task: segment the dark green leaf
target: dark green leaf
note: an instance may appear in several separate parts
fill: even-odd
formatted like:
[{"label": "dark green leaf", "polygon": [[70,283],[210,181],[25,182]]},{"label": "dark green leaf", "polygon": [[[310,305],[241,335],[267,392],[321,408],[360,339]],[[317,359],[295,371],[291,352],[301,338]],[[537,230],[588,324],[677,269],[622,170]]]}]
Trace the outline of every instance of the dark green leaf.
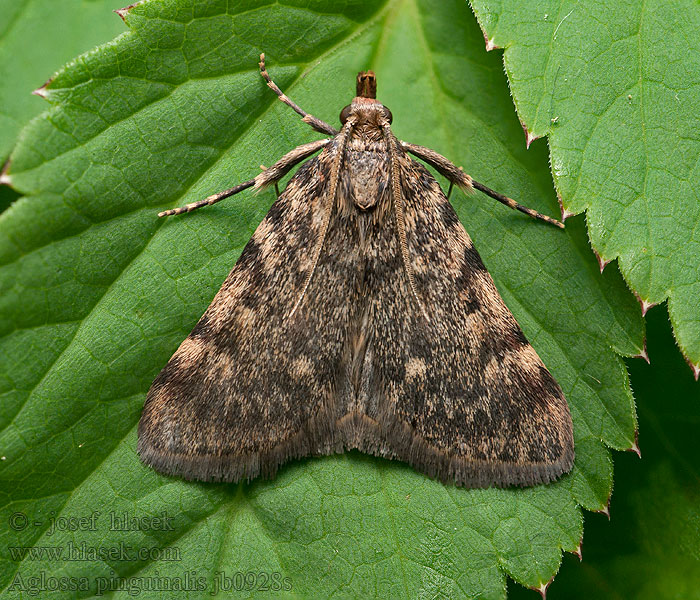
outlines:
[{"label": "dark green leaf", "polygon": [[[700,423],[700,391],[675,347],[666,311],[658,307],[648,314],[651,367],[639,361],[629,361],[631,380],[639,412],[641,461],[633,453],[616,458],[615,488],[611,504],[611,521],[595,514],[586,518],[586,529],[582,551],[582,563],[575,557],[567,557],[547,596],[549,600],[587,600],[591,598],[617,600],[700,600],[700,554],[698,541],[700,529],[700,455],[697,442],[697,430]],[[532,600],[532,595],[512,587],[509,596],[513,600]]]},{"label": "dark green leaf", "polygon": [[125,26],[110,9],[117,8],[112,0],[0,0],[0,98],[0,167],[6,161],[15,143],[19,131],[29,120],[45,109],[45,103],[39,98],[31,95],[32,91],[37,89],[58,69],[77,54],[123,31]]},{"label": "dark green leaf", "polygon": [[[182,577],[193,569],[212,589],[214,572],[277,572],[290,579],[295,597],[504,597],[506,574],[530,588],[543,586],[558,569],[562,550],[575,551],[582,533],[581,506],[598,511],[606,506],[612,483],[609,448],[626,449],[634,443],[635,415],[625,367],[619,356],[642,352],[643,327],[636,304],[614,269],[600,276],[579,218],[561,231],[511,211],[485,197],[455,195],[454,202],[507,303],[567,396],[574,418],[577,458],[574,472],[552,485],[523,490],[466,490],[443,486],[400,464],[354,454],[292,462],[273,481],[234,486],[197,484],[161,477],[137,461],[135,428],[149,383],[200,317],[274,197],[248,194],[184,217],[158,221],[158,210],[187,203],[251,177],[295,145],[318,137],[267,89],[256,70],[259,52],[266,51],[272,76],[298,104],[331,123],[352,96],[356,71],[371,67],[378,73],[380,98],[393,110],[396,135],[443,152],[480,181],[550,215],[557,207],[543,145],[525,152],[498,56],[486,55],[478,28],[465,3],[398,0],[389,2],[253,2],[150,0],[124,14],[131,32],[69,64],[45,90],[52,107],[25,130],[8,172],[14,187],[26,195],[0,217],[0,380],[2,384],[2,520],[21,510],[33,523],[21,532],[4,531],[0,552],[11,545],[66,547],[70,540],[96,547],[154,548],[155,557],[82,561],[3,560],[0,570],[3,585],[47,571],[89,579],[93,595],[99,578]],[[108,529],[110,511],[138,516],[168,513],[174,530],[114,532]],[[97,530],[49,534],[49,516],[89,517],[96,510],[102,514]],[[180,560],[157,560],[158,552],[179,552]]]}]

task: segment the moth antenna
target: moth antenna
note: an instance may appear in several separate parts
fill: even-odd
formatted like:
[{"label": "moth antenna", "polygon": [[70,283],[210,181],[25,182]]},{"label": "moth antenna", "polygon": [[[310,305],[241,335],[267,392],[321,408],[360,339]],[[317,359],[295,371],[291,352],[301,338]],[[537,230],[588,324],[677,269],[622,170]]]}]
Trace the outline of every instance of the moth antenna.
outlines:
[{"label": "moth antenna", "polygon": [[270,89],[272,89],[282,102],[292,108],[295,112],[301,116],[303,121],[311,126],[315,130],[319,132],[334,136],[338,134],[338,131],[328,124],[312,115],[308,114],[283,93],[270,77],[266,69],[265,62],[265,53],[260,54],[260,61],[259,65],[261,74]]},{"label": "moth antenna", "polygon": [[311,267],[307,274],[300,294],[292,310],[289,315],[289,319],[294,315],[304,296],[309,285],[316,268],[329,226],[335,203],[335,198],[337,191],[339,176],[340,164],[342,160],[345,149],[348,133],[355,123],[355,119],[351,117],[346,122],[341,131],[337,137],[337,144],[336,155],[332,164],[329,194],[326,203],[326,211],[320,232],[318,241],[314,250]]},{"label": "moth antenna", "polygon": [[407,276],[412,294],[421,310],[424,317],[429,321],[427,313],[418,295],[409,258],[405,226],[405,216],[403,202],[403,197],[401,189],[399,165],[396,154],[396,147],[391,132],[389,123],[385,122],[382,126],[389,153],[391,173],[391,182],[392,192],[396,214],[397,226],[399,237],[400,249],[404,266]]}]

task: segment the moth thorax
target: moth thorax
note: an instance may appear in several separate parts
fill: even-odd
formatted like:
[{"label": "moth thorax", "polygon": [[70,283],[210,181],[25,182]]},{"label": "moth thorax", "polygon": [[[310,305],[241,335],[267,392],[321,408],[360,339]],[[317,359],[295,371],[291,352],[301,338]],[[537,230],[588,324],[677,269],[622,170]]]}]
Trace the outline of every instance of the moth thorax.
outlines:
[{"label": "moth thorax", "polygon": [[388,194],[389,188],[388,183],[390,175],[388,156],[384,139],[381,136],[376,140],[370,135],[351,138],[348,143],[342,176],[342,189],[345,193],[345,199],[349,206],[353,206],[361,211],[371,210],[389,200]]}]

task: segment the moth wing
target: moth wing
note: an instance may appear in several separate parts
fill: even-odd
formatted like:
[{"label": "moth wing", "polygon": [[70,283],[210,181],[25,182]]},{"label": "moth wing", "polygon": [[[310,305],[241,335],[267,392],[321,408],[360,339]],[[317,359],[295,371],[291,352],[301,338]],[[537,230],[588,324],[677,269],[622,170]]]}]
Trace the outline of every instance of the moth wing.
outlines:
[{"label": "moth wing", "polygon": [[349,255],[341,230],[332,222],[323,248],[334,248],[334,253],[324,252],[293,319],[289,314],[300,296],[327,206],[327,194],[331,163],[329,148],[303,165],[261,223],[204,315],[151,385],[138,429],[138,451],[143,461],[160,471],[190,479],[235,481],[260,475],[271,477],[286,459],[341,449],[333,436],[334,406],[332,381],[342,350],[348,315],[346,306],[352,292],[346,269],[336,266],[337,255]]},{"label": "moth wing", "polygon": [[[418,299],[412,292],[401,257],[397,233],[374,236],[378,261],[368,269],[382,270],[381,284],[372,293],[369,312],[374,315],[368,348],[372,367],[367,373],[367,412],[378,425],[374,434],[357,444],[360,449],[406,461],[432,477],[470,487],[528,485],[549,482],[572,468],[574,454],[571,416],[562,390],[524,336],[516,320],[505,305],[479,255],[440,186],[422,165],[402,155],[400,159],[408,251]],[[396,222],[391,220],[385,225],[396,231]],[[419,301],[427,314],[427,321],[422,315]]]}]

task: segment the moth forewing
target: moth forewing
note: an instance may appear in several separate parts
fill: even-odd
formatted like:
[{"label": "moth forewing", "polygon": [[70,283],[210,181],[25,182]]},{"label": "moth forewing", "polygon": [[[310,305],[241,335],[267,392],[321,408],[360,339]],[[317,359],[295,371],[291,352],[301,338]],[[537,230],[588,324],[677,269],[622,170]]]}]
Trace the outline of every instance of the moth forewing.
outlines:
[{"label": "moth forewing", "polygon": [[297,163],[308,159],[297,171],[254,234],[205,314],[151,385],[139,426],[138,451],[145,462],[160,471],[190,479],[234,481],[273,476],[281,464],[295,457],[336,453],[350,448],[407,463],[441,481],[468,487],[531,485],[550,482],[572,468],[574,453],[571,417],[563,393],[530,344],[502,300],[469,237],[436,180],[409,153],[429,163],[452,183],[468,190],[477,188],[507,205],[546,222],[563,225],[481,185],[435,151],[396,140],[391,130],[392,113],[376,99],[376,78],[372,72],[358,73],[356,98],[342,110],[340,131],[303,111],[273,84],[261,56],[260,70],[269,87],[315,129],[333,137],[299,146],[252,180],[200,202],[160,214],[177,214],[208,205],[248,188],[274,184]]}]

